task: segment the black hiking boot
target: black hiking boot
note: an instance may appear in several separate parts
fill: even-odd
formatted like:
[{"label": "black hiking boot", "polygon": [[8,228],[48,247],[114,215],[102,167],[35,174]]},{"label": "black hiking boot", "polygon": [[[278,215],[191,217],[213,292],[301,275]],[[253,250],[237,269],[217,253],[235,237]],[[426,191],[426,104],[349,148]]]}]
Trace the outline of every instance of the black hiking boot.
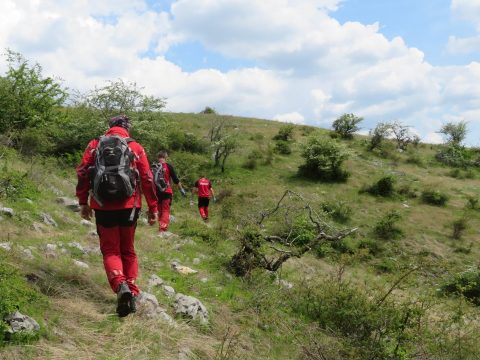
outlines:
[{"label": "black hiking boot", "polygon": [[126,282],[122,282],[118,287],[117,292],[117,307],[116,311],[119,317],[124,317],[128,315],[131,311],[130,303],[133,296]]},{"label": "black hiking boot", "polygon": [[136,303],[137,297],[132,295],[130,302],[130,312],[132,313],[136,313],[137,309]]}]

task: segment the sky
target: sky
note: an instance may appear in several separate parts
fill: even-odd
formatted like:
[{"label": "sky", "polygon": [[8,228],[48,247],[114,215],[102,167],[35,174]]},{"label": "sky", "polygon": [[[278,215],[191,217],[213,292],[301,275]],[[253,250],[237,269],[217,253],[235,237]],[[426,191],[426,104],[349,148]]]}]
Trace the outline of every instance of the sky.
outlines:
[{"label": "sky", "polygon": [[[146,94],[166,98],[168,112],[198,112],[210,105],[222,114],[254,117],[329,128],[334,120],[347,112],[363,117],[362,132],[367,132],[380,122],[397,121],[409,126],[426,142],[437,143],[443,141],[438,129],[448,122],[467,121],[469,131],[466,144],[480,147],[480,0],[101,0],[0,0],[0,50],[10,49],[19,52],[32,62],[42,65],[44,75],[62,79],[64,86],[82,91],[105,85],[108,80],[124,79],[143,87]],[[4,74],[7,66],[4,55],[0,60],[0,74]]]}]

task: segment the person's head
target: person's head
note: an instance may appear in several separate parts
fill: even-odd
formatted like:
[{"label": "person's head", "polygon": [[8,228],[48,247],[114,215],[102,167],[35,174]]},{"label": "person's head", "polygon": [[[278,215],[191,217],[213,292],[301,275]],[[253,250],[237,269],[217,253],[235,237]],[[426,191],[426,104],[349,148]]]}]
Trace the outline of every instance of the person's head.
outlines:
[{"label": "person's head", "polygon": [[129,117],[125,115],[117,115],[119,116],[115,116],[109,119],[109,127],[121,127],[127,130],[129,130],[131,126]]},{"label": "person's head", "polygon": [[168,154],[166,150],[162,150],[158,152],[157,157],[159,161],[161,161],[165,162],[167,160],[168,156]]}]

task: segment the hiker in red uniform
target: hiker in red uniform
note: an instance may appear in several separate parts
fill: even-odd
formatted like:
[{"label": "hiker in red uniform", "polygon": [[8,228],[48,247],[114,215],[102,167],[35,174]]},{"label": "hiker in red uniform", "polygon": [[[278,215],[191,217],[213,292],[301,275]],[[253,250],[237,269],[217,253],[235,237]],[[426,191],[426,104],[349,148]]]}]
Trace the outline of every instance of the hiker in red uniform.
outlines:
[{"label": "hiker in red uniform", "polygon": [[157,189],[158,205],[158,210],[159,232],[162,233],[167,232],[170,220],[170,210],[173,197],[172,181],[177,186],[183,197],[185,197],[186,193],[177,175],[173,166],[167,162],[168,155],[167,151],[163,150],[158,153],[158,163],[153,166],[154,180]]},{"label": "hiker in red uniform", "polygon": [[125,114],[109,119],[109,129],[104,136],[90,141],[84,153],[81,163],[76,169],[78,180],[76,192],[81,209],[80,214],[83,219],[90,220],[93,208],[95,212],[95,218],[105,270],[110,286],[117,295],[117,312],[120,318],[126,316],[130,313],[136,311],[135,300],[139,293],[139,289],[135,282],[138,275],[138,262],[134,247],[134,237],[141,204],[141,195],[143,191],[148,207],[148,220],[152,226],[157,220],[157,199],[152,175],[146,153],[142,146],[129,137],[130,120]]},{"label": "hiker in red uniform", "polygon": [[197,193],[198,197],[198,206],[199,212],[201,216],[204,221],[208,221],[209,213],[208,211],[209,201],[212,196],[215,203],[216,200],[213,189],[210,180],[203,176],[195,182],[194,188],[192,188],[192,193]]}]

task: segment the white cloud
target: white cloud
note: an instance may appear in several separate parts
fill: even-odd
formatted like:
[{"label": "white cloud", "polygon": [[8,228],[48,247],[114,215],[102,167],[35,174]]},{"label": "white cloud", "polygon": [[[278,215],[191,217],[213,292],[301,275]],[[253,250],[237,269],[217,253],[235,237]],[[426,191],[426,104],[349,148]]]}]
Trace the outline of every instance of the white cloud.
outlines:
[{"label": "white cloud", "polygon": [[458,38],[454,36],[450,36],[448,40],[447,46],[447,50],[449,53],[456,54],[480,53],[480,35],[478,36],[463,38]]},{"label": "white cloud", "polygon": [[301,124],[305,124],[305,120],[304,116],[297,112],[292,112],[290,113],[278,114],[274,116],[274,120],[275,120],[288,123]]},{"label": "white cloud", "polygon": [[[471,121],[472,125],[480,120],[480,63],[474,62],[466,66],[435,67],[426,62],[421,50],[409,47],[400,36],[389,40],[382,34],[380,24],[340,23],[330,16],[342,2],[337,0],[179,0],[172,4],[172,14],[152,11],[143,0],[88,0],[67,2],[58,0],[5,0],[0,3],[0,48],[10,47],[43,66],[46,74],[61,76],[70,87],[85,90],[117,78],[136,82],[149,93],[167,98],[168,109],[174,111],[199,111],[206,106],[212,106],[222,113],[252,116],[320,125],[330,127],[332,121],[344,113],[354,113],[365,118],[364,128],[373,128],[378,121],[399,120],[418,129],[423,134],[434,134],[444,122],[455,117]],[[247,59],[255,65],[228,71],[207,68],[189,72],[164,57],[173,43],[201,42],[207,50],[235,59]],[[452,0],[452,11],[459,17],[480,25],[480,1]],[[464,39],[452,37],[449,46],[452,51],[460,52],[477,46],[476,38]],[[6,69],[2,58],[0,70]]]},{"label": "white cloud", "polygon": [[452,0],[451,7],[453,14],[457,16],[462,19],[472,22],[477,28],[480,32],[480,1],[476,0]]}]

